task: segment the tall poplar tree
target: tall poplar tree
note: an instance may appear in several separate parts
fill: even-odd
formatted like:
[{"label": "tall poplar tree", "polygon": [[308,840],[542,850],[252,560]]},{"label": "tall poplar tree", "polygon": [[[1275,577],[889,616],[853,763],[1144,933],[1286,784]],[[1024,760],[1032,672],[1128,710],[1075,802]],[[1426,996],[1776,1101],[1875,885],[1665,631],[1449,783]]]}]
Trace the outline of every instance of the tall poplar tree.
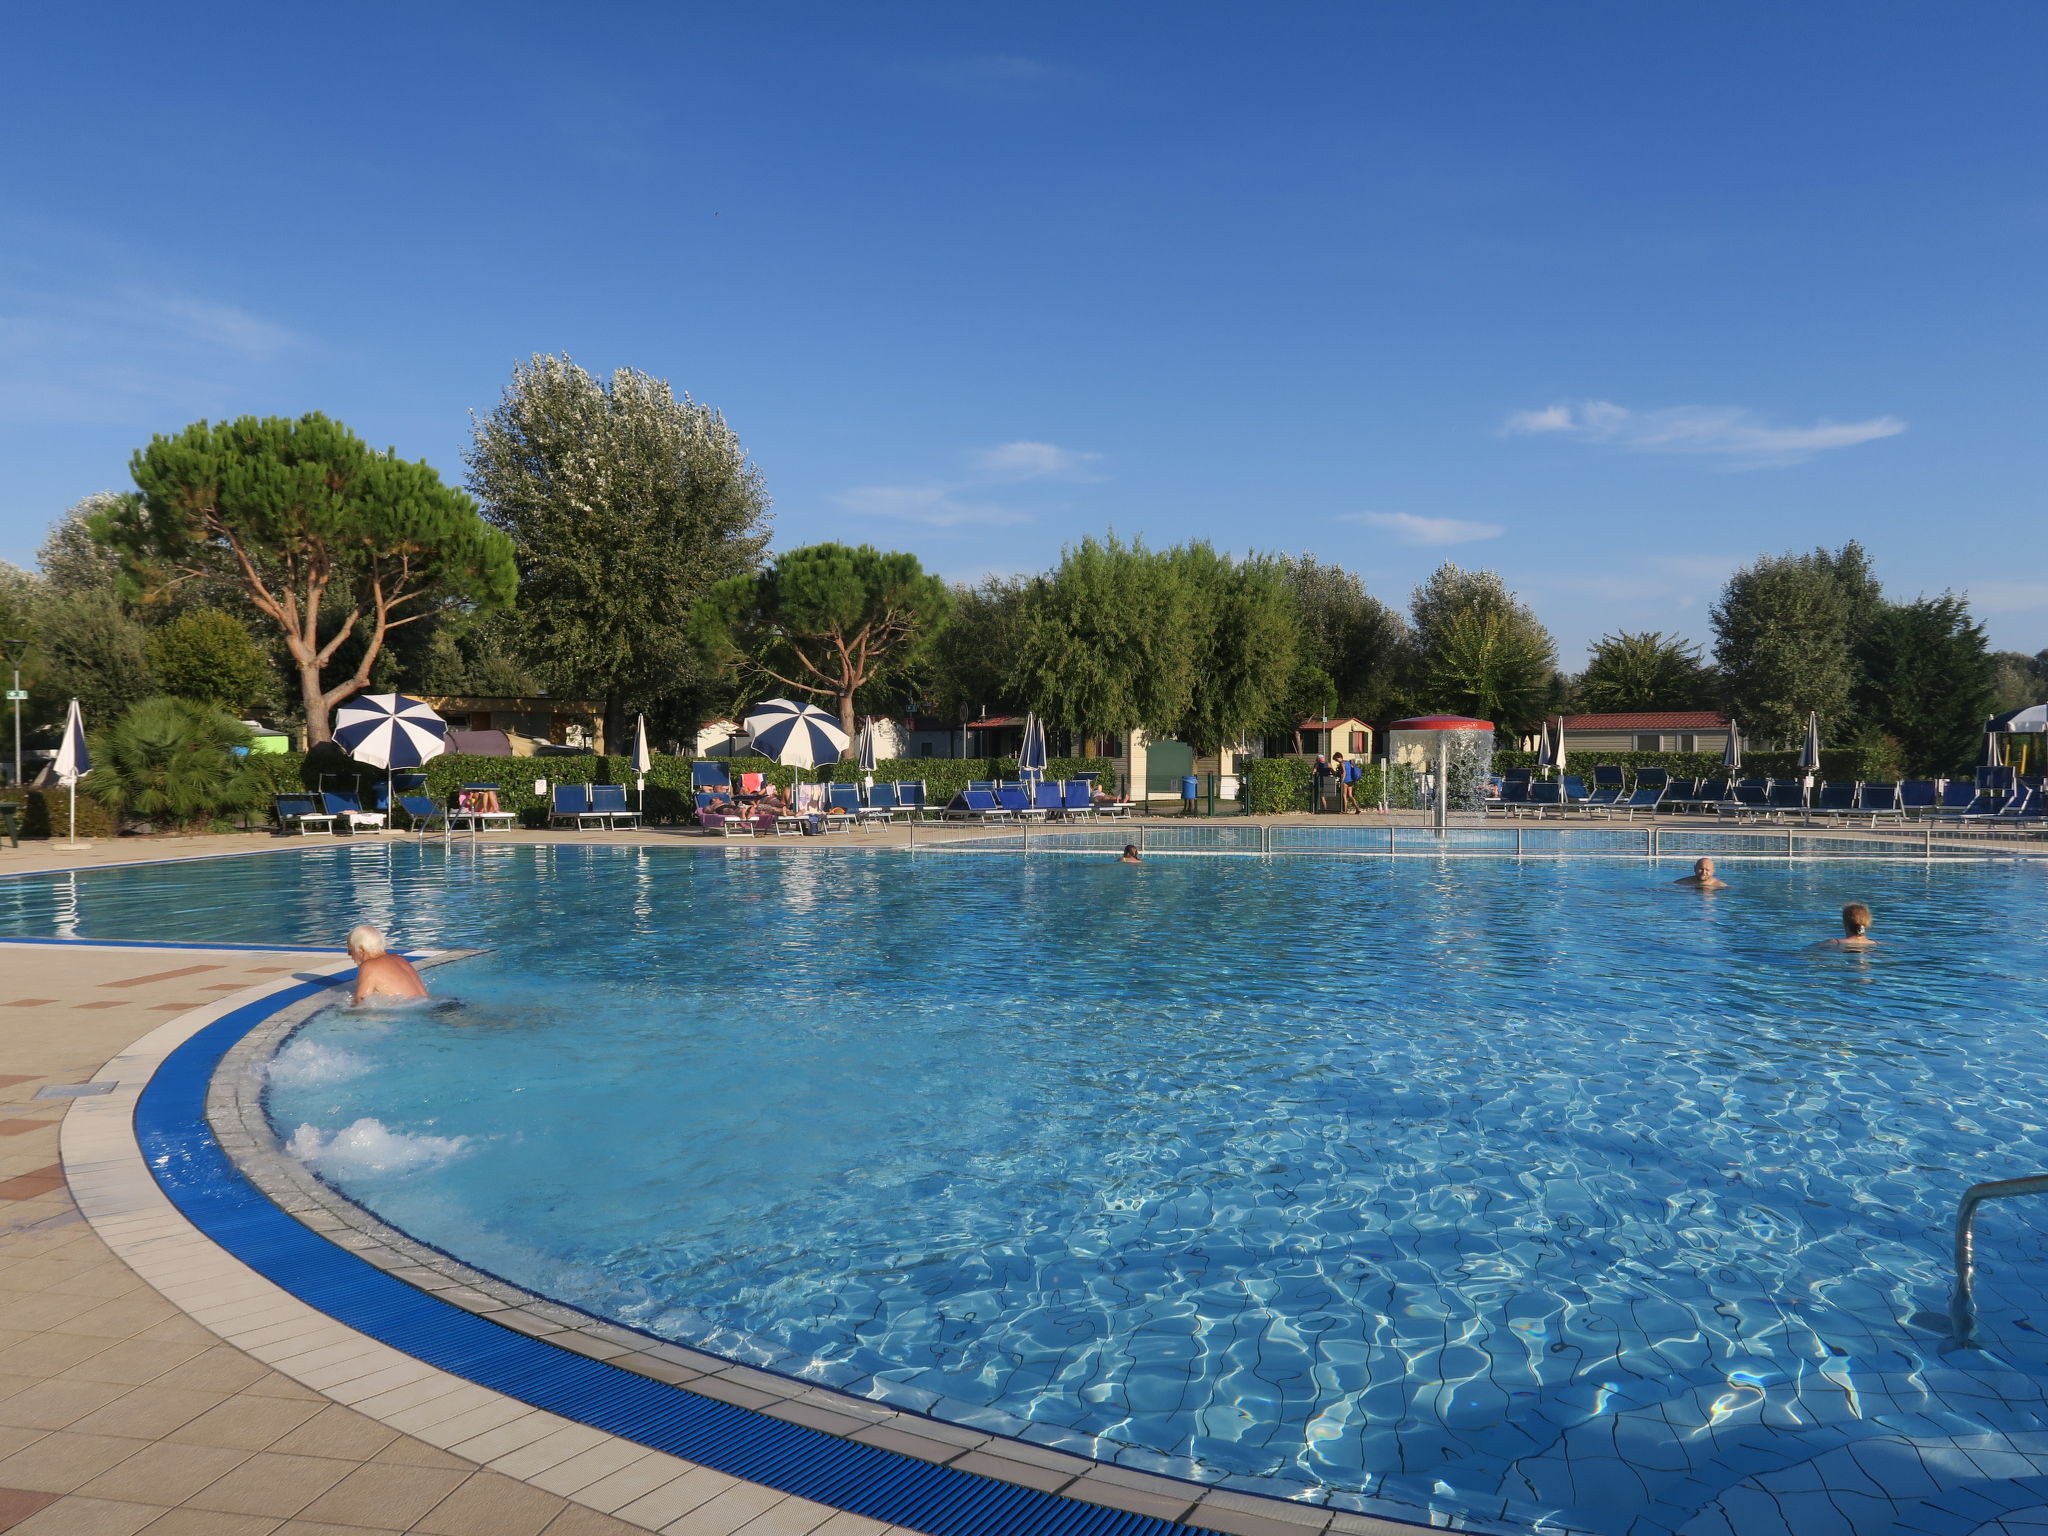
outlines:
[{"label": "tall poplar tree", "polygon": [[1424,705],[1492,720],[1504,733],[1533,732],[1552,699],[1556,678],[1555,644],[1532,610],[1512,594],[1496,571],[1466,571],[1448,561],[1414,592],[1410,605],[1420,654],[1420,687]]},{"label": "tall poplar tree", "polygon": [[473,423],[469,482],[488,518],[513,541],[520,577],[520,603],[510,622],[522,661],[551,686],[604,700],[607,742],[619,743],[634,712],[666,713],[716,681],[690,640],[690,614],[718,582],[755,570],[767,545],[770,502],[761,477],[722,414],[646,374],[623,368],[600,382],[568,358],[538,355],[517,368],[496,409]]}]

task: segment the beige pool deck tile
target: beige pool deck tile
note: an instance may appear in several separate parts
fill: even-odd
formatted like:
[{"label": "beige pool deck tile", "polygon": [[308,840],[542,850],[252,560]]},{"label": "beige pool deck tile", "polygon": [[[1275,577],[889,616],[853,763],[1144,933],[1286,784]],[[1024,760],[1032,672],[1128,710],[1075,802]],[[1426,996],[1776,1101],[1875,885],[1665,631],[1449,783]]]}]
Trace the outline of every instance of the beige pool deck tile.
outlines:
[{"label": "beige pool deck tile", "polygon": [[276,1519],[237,1515],[199,1509],[177,1508],[165,1512],[143,1530],[142,1536],[272,1536],[282,1523]]},{"label": "beige pool deck tile", "polygon": [[400,1437],[397,1432],[345,1407],[332,1405],[321,1409],[267,1447],[278,1452],[323,1456],[346,1460],[367,1461]]},{"label": "beige pool deck tile", "polygon": [[62,1429],[106,1406],[131,1390],[118,1384],[57,1377],[36,1382],[0,1401],[0,1425],[49,1430]]},{"label": "beige pool deck tile", "polygon": [[223,1402],[220,1394],[145,1385],[129,1389],[125,1394],[76,1421],[72,1427],[80,1432],[99,1433],[154,1439],[169,1433]]},{"label": "beige pool deck tile", "polygon": [[0,1461],[0,1487],[15,1487],[44,1492],[69,1493],[143,1448],[145,1441],[78,1434],[59,1431],[46,1434],[32,1444]]},{"label": "beige pool deck tile", "polygon": [[561,1498],[502,1475],[483,1470],[467,1477],[456,1489],[413,1524],[413,1530],[428,1536],[537,1536],[566,1506]]},{"label": "beige pool deck tile", "polygon": [[299,1512],[297,1518],[345,1525],[386,1526],[405,1531],[458,1487],[469,1475],[463,1471],[382,1464],[359,1465]]},{"label": "beige pool deck tile", "polygon": [[79,1487],[79,1492],[103,1498],[176,1504],[210,1485],[249,1457],[250,1452],[214,1447],[162,1442],[146,1446]]},{"label": "beige pool deck tile", "polygon": [[185,1501],[191,1508],[285,1519],[294,1516],[350,1473],[351,1464],[333,1459],[258,1452]]},{"label": "beige pool deck tile", "polygon": [[163,1436],[168,1442],[212,1446],[235,1450],[262,1451],[281,1437],[313,1417],[319,1410],[318,1404],[238,1395],[227,1399]]},{"label": "beige pool deck tile", "polygon": [[162,1505],[122,1502],[74,1495],[59,1499],[20,1524],[0,1526],[20,1536],[133,1536],[164,1512]]}]

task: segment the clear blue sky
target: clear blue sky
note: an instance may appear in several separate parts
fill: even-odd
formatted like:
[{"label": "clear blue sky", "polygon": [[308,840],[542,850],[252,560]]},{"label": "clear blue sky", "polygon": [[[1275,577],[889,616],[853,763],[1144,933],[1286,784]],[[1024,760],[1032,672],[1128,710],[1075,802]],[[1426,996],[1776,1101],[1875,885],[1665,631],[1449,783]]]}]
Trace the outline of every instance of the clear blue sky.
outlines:
[{"label": "clear blue sky", "polygon": [[1755,553],[1861,537],[1893,592],[1968,588],[2002,647],[2048,647],[2048,516],[2043,516],[2044,310],[2048,310],[2048,6],[1908,3],[1154,5],[1120,4],[57,6],[15,7],[0,56],[0,557],[26,562],[48,521],[79,495],[122,484],[133,447],[199,416],[323,410],[459,479],[469,411],[490,407],[515,360],[541,350],[651,371],[725,410],[769,477],[782,547],[830,537],[912,549],[949,577],[1041,568],[1091,530],[1315,553],[1351,566],[1395,602],[1440,559],[1496,567],[1539,608],[1574,667],[1588,638],[1622,625],[1706,633],[1705,608],[1725,571]]}]

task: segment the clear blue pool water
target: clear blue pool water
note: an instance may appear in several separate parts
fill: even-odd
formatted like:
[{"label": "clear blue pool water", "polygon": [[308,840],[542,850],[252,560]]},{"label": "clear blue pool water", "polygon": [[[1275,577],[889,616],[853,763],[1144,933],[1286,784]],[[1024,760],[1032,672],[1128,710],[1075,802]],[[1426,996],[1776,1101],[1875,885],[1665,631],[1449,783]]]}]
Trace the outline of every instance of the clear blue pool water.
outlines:
[{"label": "clear blue pool water", "polygon": [[[1948,1219],[1969,1182],[2048,1170],[2048,870],[2038,865],[1742,861],[1713,896],[1672,888],[1673,862],[1185,859],[1148,862],[571,847],[462,850],[391,846],[0,882],[0,932],[319,944],[367,916],[409,944],[488,947],[435,978],[464,1007],[441,1015],[321,1014],[280,1056],[269,1095],[273,1121],[331,1181],[405,1230],[512,1280],[652,1333],[959,1420],[1163,1472],[1473,1527],[1628,1535],[1979,1530],[1987,1481],[2004,1509],[2048,1504],[2048,1209],[1991,1208],[1979,1225],[1985,1349],[1956,1355],[1915,1318],[1946,1305]],[[1816,949],[1846,899],[1873,905],[1883,948],[1859,955]]]}]

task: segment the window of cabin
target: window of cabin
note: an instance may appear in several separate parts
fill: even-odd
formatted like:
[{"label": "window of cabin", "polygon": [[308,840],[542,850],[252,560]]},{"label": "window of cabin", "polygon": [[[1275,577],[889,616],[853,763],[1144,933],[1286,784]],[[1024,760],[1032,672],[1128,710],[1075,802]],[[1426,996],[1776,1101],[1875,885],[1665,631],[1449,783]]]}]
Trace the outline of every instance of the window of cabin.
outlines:
[{"label": "window of cabin", "polygon": [[1656,734],[1637,734],[1634,738],[1634,750],[1641,752],[1654,752],[1664,750],[1661,744],[1662,738]]},{"label": "window of cabin", "polygon": [[1352,731],[1350,735],[1350,745],[1349,750],[1353,755],[1363,756],[1367,751],[1368,733],[1361,731]]}]

